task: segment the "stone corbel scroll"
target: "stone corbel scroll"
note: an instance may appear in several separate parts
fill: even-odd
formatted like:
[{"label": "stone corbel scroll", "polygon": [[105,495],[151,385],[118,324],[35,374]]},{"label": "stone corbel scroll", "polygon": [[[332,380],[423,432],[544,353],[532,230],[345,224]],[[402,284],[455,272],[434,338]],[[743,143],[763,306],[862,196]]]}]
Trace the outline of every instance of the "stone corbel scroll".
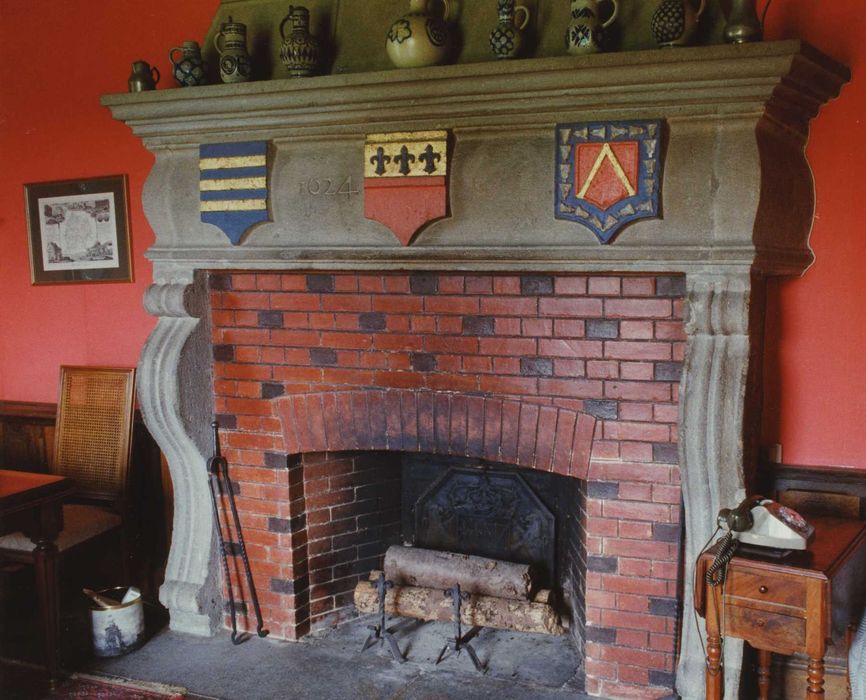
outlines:
[{"label": "stone corbel scroll", "polygon": [[[212,635],[219,621],[221,594],[214,564],[213,527],[207,480],[206,459],[191,435],[189,413],[185,404],[193,397],[185,397],[182,385],[184,370],[191,361],[201,363],[197,347],[196,335],[200,322],[202,293],[189,284],[154,284],[145,293],[145,309],[158,318],[156,327],[144,345],[138,365],[138,396],[142,414],[166,459],[170,470],[175,501],[184,506],[174,510],[173,537],[164,582],[160,590],[160,600],[171,612],[170,629],[198,635]],[[211,420],[207,417],[199,420],[206,428]],[[199,410],[212,415],[207,403]],[[206,363],[200,370],[210,373]]]},{"label": "stone corbel scroll", "polygon": [[[695,560],[715,530],[715,515],[720,508],[737,504],[745,493],[747,468],[752,457],[748,429],[751,407],[759,405],[760,389],[758,360],[761,351],[750,338],[750,325],[763,315],[763,280],[744,272],[737,274],[688,274],[687,279],[687,299],[686,320],[687,345],[681,389],[679,447],[685,510],[684,603],[681,652],[677,674],[677,690],[683,698],[696,699],[705,697],[705,660],[701,639],[704,625],[696,626],[692,612]],[[726,697],[737,697],[742,659],[742,641],[727,638],[724,651]]]}]

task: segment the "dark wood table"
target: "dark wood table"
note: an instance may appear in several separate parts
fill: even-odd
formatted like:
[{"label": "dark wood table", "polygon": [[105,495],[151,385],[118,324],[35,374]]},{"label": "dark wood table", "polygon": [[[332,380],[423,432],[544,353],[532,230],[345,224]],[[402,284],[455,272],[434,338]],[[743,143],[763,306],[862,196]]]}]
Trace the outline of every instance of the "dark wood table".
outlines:
[{"label": "dark wood table", "polygon": [[17,471],[0,470],[0,534],[21,531],[36,544],[33,554],[37,589],[43,630],[44,656],[49,679],[53,684],[59,676],[59,622],[58,585],[55,562],[57,550],[55,541],[63,526],[62,502],[74,492],[73,481],[65,477]]},{"label": "dark wood table", "polygon": [[815,528],[815,537],[804,551],[792,552],[781,560],[763,554],[756,550],[739,550],[728,564],[726,580],[722,586],[713,587],[706,584],[704,574],[715,557],[715,546],[700,557],[696,566],[695,607],[706,622],[707,644],[706,695],[708,700],[720,700],[722,696],[722,636],[729,636],[743,639],[759,652],[758,680],[760,699],[768,698],[771,653],[804,653],[809,657],[806,696],[809,700],[824,698],[824,658],[827,640],[844,638],[850,624],[859,622],[866,603],[866,522],[839,518],[807,518]]}]

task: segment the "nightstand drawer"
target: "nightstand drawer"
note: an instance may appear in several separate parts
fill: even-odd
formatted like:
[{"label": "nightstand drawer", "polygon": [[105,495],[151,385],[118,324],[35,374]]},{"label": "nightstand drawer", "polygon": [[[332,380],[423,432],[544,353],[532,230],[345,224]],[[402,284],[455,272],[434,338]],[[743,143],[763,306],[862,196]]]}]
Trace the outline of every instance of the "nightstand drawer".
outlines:
[{"label": "nightstand drawer", "polygon": [[[752,601],[759,606],[769,610],[779,607],[790,609],[790,614],[805,613],[807,606],[807,581],[801,577],[787,577],[777,574],[771,575],[765,572],[754,572],[733,567],[729,570],[728,579],[725,585],[726,599],[732,602],[750,605],[745,601]],[[789,610],[778,610],[785,613]],[[731,599],[744,599],[739,601]]]},{"label": "nightstand drawer", "polygon": [[727,605],[724,612],[724,634],[746,640],[755,648],[787,654],[805,650],[806,621],[802,618],[732,605]]}]

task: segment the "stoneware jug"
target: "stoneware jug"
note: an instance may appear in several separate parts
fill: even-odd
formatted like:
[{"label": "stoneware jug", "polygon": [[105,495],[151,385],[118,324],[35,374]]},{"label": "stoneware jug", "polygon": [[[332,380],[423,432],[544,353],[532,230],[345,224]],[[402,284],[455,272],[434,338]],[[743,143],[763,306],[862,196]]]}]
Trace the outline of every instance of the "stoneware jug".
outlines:
[{"label": "stoneware jug", "polygon": [[394,65],[401,68],[422,67],[440,64],[447,58],[450,47],[450,33],[447,22],[448,10],[447,0],[441,0],[442,14],[435,13],[436,6],[441,4],[432,0],[410,0],[408,13],[394,22],[388,31],[386,43],[387,54]]},{"label": "stoneware jug", "polygon": [[606,20],[601,21],[599,6],[604,0],[571,0],[571,18],[565,35],[566,51],[571,54],[582,54],[598,52],[603,49],[603,34],[605,29],[611,25],[618,15],[618,5],[616,0],[609,0],[612,7],[611,13]]},{"label": "stoneware jug", "polygon": [[214,45],[219,56],[219,71],[222,82],[227,83],[245,82],[250,79],[252,67],[250,57],[247,50],[246,35],[246,24],[234,22],[230,15],[227,21],[221,24],[220,30],[214,37]]},{"label": "stoneware jug", "polygon": [[160,78],[160,74],[156,66],[152,67],[146,62],[142,60],[132,62],[132,69],[128,81],[129,92],[138,92],[150,90],[154,90]]},{"label": "stoneware jug", "polygon": [[[280,24],[280,33],[283,40],[280,52],[280,56],[291,77],[307,77],[319,72],[322,56],[321,42],[310,33],[310,14],[308,8],[301,6],[289,6],[289,12]],[[286,33],[286,24],[290,22],[290,32]]]},{"label": "stoneware jug", "polygon": [[656,41],[660,47],[681,46],[690,44],[696,33],[700,17],[705,8],[706,0],[701,0],[696,11],[691,0],[663,0],[651,18],[651,28]]},{"label": "stoneware jug", "polygon": [[[185,41],[182,46],[172,48],[169,53],[169,58],[173,68],[174,77],[181,86],[196,86],[205,84],[206,79],[205,72],[205,66],[198,43],[194,41]],[[175,59],[177,53],[181,54],[179,58]]]},{"label": "stoneware jug", "polygon": [[[490,32],[490,44],[493,54],[499,59],[509,59],[518,56],[523,46],[524,41],[522,32],[526,27],[530,19],[530,12],[524,5],[515,5],[515,0],[498,0],[498,25]],[[523,15],[518,23],[516,19],[517,15]]]}]

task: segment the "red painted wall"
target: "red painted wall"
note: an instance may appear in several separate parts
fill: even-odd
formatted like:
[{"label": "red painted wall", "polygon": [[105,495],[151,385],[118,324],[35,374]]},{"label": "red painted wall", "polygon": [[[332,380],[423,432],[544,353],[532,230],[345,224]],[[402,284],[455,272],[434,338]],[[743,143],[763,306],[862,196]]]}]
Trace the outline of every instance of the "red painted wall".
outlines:
[{"label": "red painted wall", "polygon": [[[172,87],[167,56],[169,48],[188,38],[203,40],[219,0],[149,0],[145,2],[76,0],[0,0],[0,65],[6,67],[0,86],[0,239],[0,400],[56,401],[59,364],[111,364],[135,366],[142,345],[155,322],[142,308],[142,297],[151,277],[151,266],[142,255],[155,239],[141,209],[141,188],[154,160],[126,126],[112,119],[109,110],[99,104],[99,95],[126,91],[131,60],[146,59],[166,73],[160,86]],[[129,176],[134,283],[31,286],[23,192],[24,183],[118,174]]]},{"label": "red painted wall", "polygon": [[[127,127],[114,121],[97,100],[101,94],[124,91],[131,61],[142,57],[167,72],[167,50],[185,39],[203,39],[219,0],[149,0],[143,3],[84,0],[0,0],[0,64],[8,67],[0,84],[0,152],[4,166],[0,172],[0,300],[0,400],[55,401],[58,366],[62,363],[133,364],[154,321],[142,310],[141,299],[152,272],[143,254],[154,238],[140,207],[141,188],[153,160]],[[814,125],[808,151],[815,175],[818,201],[812,243],[818,260],[802,279],[772,283],[769,297],[768,350],[764,431],[765,442],[781,442],[785,463],[851,465],[866,469],[866,433],[860,425],[866,412],[866,375],[862,349],[866,344],[866,277],[866,238],[859,228],[864,210],[858,184],[866,179],[866,159],[861,156],[866,140],[859,125],[866,103],[866,82],[858,75],[866,63],[866,26],[858,0],[774,0],[768,16],[767,39],[803,38],[851,66],[855,77],[840,99],[826,107]],[[117,173],[129,175],[135,280],[134,284],[30,286],[22,183]],[[167,75],[160,87],[173,87]]]},{"label": "red painted wall", "polygon": [[817,260],[801,279],[776,281],[770,285],[767,333],[767,367],[764,420],[764,442],[782,444],[782,462],[789,464],[854,466],[866,470],[866,430],[862,427],[866,409],[866,239],[863,226],[865,210],[862,184],[866,179],[866,136],[861,123],[866,114],[866,23],[863,19],[863,4],[858,0],[836,0],[830,3],[807,0],[775,0],[768,13],[767,38],[803,38],[852,68],[853,78],[839,98],[825,107],[813,124],[807,152],[815,177],[817,204],[811,243]]}]

